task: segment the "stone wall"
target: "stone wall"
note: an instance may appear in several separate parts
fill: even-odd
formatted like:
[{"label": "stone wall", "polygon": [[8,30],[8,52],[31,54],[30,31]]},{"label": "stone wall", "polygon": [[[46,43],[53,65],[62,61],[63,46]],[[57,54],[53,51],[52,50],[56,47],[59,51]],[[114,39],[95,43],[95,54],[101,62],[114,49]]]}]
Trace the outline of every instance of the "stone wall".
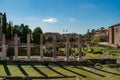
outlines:
[{"label": "stone wall", "polygon": [[120,25],[118,25],[114,27],[114,44],[119,44],[120,46]]},{"label": "stone wall", "polygon": [[110,27],[109,28],[109,43],[117,45],[120,45],[120,24],[115,24],[117,25],[114,25]]}]

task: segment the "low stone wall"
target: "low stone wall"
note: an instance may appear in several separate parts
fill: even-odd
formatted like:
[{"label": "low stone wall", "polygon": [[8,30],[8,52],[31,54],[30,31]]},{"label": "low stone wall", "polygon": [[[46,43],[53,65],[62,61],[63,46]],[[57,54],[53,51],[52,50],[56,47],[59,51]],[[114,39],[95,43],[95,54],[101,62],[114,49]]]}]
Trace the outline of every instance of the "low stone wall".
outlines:
[{"label": "low stone wall", "polygon": [[88,66],[96,64],[94,63],[108,64],[116,64],[117,59],[88,59],[86,60],[81,62],[77,61],[34,61],[36,60],[32,61],[27,61],[23,60],[17,61],[6,60],[4,61],[0,61],[0,64],[5,64],[14,65],[15,63],[15,65],[19,64],[24,65],[41,65],[50,66],[48,65],[57,66],[81,66],[79,65]]},{"label": "low stone wall", "polygon": [[116,64],[117,59],[87,59],[87,61],[88,61],[92,64],[98,63],[105,64]]}]

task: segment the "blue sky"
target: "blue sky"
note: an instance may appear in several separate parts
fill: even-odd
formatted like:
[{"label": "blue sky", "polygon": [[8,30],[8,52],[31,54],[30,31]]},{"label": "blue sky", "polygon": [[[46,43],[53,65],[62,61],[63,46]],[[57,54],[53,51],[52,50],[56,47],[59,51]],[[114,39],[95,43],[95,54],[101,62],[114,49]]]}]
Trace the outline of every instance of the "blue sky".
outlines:
[{"label": "blue sky", "polygon": [[68,30],[68,33],[77,33],[84,34],[86,33],[88,29],[97,29],[101,27],[103,27],[107,28],[112,25],[118,23],[120,23],[120,0],[0,0],[0,12],[6,12],[8,21],[13,21],[14,24],[19,24],[23,23],[29,25],[32,30],[36,27],[38,26],[42,28],[43,32],[56,32],[63,33],[63,29]]}]

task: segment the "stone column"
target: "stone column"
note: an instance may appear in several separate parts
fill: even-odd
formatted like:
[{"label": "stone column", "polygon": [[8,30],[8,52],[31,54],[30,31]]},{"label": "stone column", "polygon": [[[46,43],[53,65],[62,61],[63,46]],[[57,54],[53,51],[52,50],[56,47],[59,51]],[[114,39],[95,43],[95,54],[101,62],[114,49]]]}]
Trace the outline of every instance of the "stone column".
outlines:
[{"label": "stone column", "polygon": [[31,60],[30,51],[31,53],[30,49],[31,51],[30,39],[30,34],[27,34],[27,61],[30,61]]},{"label": "stone column", "polygon": [[43,58],[43,34],[41,34],[40,37],[40,61],[41,61],[45,60]]},{"label": "stone column", "polygon": [[69,61],[69,37],[66,33],[66,48],[65,52],[66,54],[65,61]]},{"label": "stone column", "polygon": [[14,53],[13,60],[18,60],[18,39],[17,34],[15,34],[14,39]]},{"label": "stone column", "polygon": [[53,35],[53,54],[52,61],[57,61],[56,50],[56,35]]},{"label": "stone column", "polygon": [[78,42],[77,40],[78,48],[78,56],[77,61],[82,61],[82,49],[81,51],[82,47],[82,36],[78,35]]},{"label": "stone column", "polygon": [[6,53],[5,49],[6,51],[5,40],[5,34],[2,34],[2,49],[1,53],[2,51],[1,56],[1,60],[5,60],[5,55],[6,55],[5,51]]}]

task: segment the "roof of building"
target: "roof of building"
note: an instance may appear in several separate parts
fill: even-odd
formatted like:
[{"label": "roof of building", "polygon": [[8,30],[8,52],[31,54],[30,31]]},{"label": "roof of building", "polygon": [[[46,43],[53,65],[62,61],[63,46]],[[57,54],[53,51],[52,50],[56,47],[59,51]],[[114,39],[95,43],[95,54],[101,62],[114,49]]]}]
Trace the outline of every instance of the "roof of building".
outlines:
[{"label": "roof of building", "polygon": [[120,24],[120,23],[116,23],[118,24],[115,24],[109,27],[109,28],[119,26]]}]

